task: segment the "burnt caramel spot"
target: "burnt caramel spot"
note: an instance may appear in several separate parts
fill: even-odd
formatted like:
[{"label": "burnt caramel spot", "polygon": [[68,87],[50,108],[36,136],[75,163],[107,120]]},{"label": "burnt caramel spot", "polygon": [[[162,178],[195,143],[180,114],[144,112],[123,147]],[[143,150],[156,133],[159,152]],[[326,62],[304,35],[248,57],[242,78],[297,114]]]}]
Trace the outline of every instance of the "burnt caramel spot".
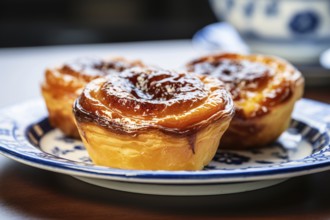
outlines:
[{"label": "burnt caramel spot", "polygon": [[146,117],[166,115],[169,112],[174,113],[184,110],[188,110],[198,105],[208,96],[208,92],[204,89],[204,85],[199,78],[188,75],[184,73],[177,73],[172,71],[147,69],[136,68],[122,72],[121,74],[113,75],[108,78],[107,82],[103,84],[100,90],[103,103],[109,107],[112,107],[132,115],[141,115]]},{"label": "burnt caramel spot", "polygon": [[139,66],[141,67],[145,65],[139,61],[129,61],[123,58],[117,58],[109,60],[104,60],[97,58],[80,58],[67,63],[57,68],[49,69],[46,70],[44,83],[42,85],[42,90],[49,90],[53,96],[57,98],[69,97],[74,100],[81,92],[85,85],[96,78],[103,77],[108,75],[117,74],[127,69]]},{"label": "burnt caramel spot", "polygon": [[191,150],[192,150],[193,154],[195,154],[195,149],[196,137],[196,133],[190,135],[186,138],[188,138],[188,142]]},{"label": "burnt caramel spot", "polygon": [[237,60],[221,59],[219,60],[214,60],[210,62],[206,62],[196,63],[192,66],[190,66],[190,70],[203,75],[210,75],[216,77],[225,83],[226,89],[230,91],[234,101],[238,100],[242,98],[242,90],[250,91],[254,91],[259,90],[264,87],[267,83],[272,77],[273,73],[270,68],[260,63],[243,60]]},{"label": "burnt caramel spot", "polygon": [[[236,111],[235,118],[246,119],[253,117],[259,117],[264,115],[271,111],[271,108],[289,99],[293,93],[294,76],[296,71],[294,68],[289,67],[284,63],[268,57],[260,60],[256,59],[253,59],[253,56],[246,56],[234,54],[221,54],[223,55],[206,56],[191,62],[187,66],[187,70],[202,75],[209,75],[217,78],[224,82],[226,89],[230,92],[235,103]],[[253,110],[249,109],[249,112],[245,111],[243,102],[251,106],[251,102],[255,104]],[[287,73],[286,77],[282,76]]]},{"label": "burnt caramel spot", "polygon": [[75,101],[73,111],[77,121],[82,122],[94,123],[105,128],[117,133],[124,134],[137,135],[150,129],[154,129],[159,130],[166,134],[187,137],[192,150],[194,152],[194,135],[201,129],[218,120],[231,118],[233,114],[233,103],[228,92],[225,89],[223,84],[215,78],[204,76],[197,77],[187,73],[181,73],[162,69],[140,68],[133,68],[122,72],[122,73],[96,79],[87,85],[79,98]]},{"label": "burnt caramel spot", "polygon": [[89,81],[98,77],[105,76],[110,74],[114,72],[121,72],[127,69],[131,68],[135,66],[142,66],[142,64],[138,62],[129,62],[123,59],[104,60],[96,58],[82,58],[66,63],[58,70],[62,73],[84,78]]}]

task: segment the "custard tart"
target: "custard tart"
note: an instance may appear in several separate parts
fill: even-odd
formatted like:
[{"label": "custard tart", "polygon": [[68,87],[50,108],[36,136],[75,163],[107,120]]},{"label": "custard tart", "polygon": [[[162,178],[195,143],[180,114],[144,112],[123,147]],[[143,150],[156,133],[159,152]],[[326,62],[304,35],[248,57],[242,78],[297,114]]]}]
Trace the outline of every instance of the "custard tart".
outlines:
[{"label": "custard tart", "polygon": [[79,134],[73,119],[72,107],[75,99],[81,94],[82,90],[87,83],[96,78],[105,76],[106,75],[120,72],[128,68],[144,65],[138,61],[128,61],[122,58],[117,58],[105,60],[94,58],[84,58],[82,59],[78,59],[55,68],[45,70],[45,79],[41,86],[42,94],[46,104],[49,114],[49,120],[52,126],[58,128],[66,135],[78,138]]},{"label": "custard tart", "polygon": [[204,76],[213,76],[225,83],[226,88],[231,94],[234,101],[236,112],[234,117],[227,131],[223,136],[220,147],[231,149],[240,149],[258,147],[264,146],[274,141],[288,128],[295,102],[302,97],[304,85],[304,79],[299,71],[286,61],[279,58],[261,55],[245,55],[229,53],[225,53],[201,57],[187,64],[187,70]]},{"label": "custard tart", "polygon": [[234,106],[229,93],[225,90],[224,86],[218,79],[208,76],[196,76],[182,72],[178,72],[160,69],[148,68],[133,68],[108,77],[96,79],[89,83],[75,102],[73,109],[77,125],[83,141],[93,162],[98,165],[127,169],[152,170],[199,170],[209,163],[215,154],[222,135],[228,127],[234,112]]}]

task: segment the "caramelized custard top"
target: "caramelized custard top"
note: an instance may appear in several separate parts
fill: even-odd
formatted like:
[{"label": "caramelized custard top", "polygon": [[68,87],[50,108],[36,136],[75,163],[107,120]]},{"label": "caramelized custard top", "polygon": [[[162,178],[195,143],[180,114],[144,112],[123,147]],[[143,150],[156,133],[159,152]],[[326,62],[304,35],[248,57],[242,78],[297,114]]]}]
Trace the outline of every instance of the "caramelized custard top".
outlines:
[{"label": "caramelized custard top", "polygon": [[107,75],[124,71],[126,69],[131,68],[137,66],[144,66],[141,62],[137,61],[128,61],[122,58],[117,58],[108,60],[104,60],[96,58],[80,58],[56,68],[46,70],[45,81],[42,85],[43,89],[51,89],[57,92],[52,93],[60,96],[64,94],[68,94],[72,93],[73,96],[79,95],[86,84],[92,80],[96,78],[102,77]]},{"label": "caramelized custard top", "polygon": [[74,105],[74,112],[77,120],[82,121],[93,122],[117,132],[134,133],[142,129],[156,128],[166,132],[178,134],[190,134],[203,127],[219,119],[231,117],[233,112],[233,104],[229,94],[220,81],[212,77],[206,76],[197,77],[186,73],[180,73],[168,70],[145,68],[133,68],[111,76],[97,79],[88,84],[81,95],[76,101]]},{"label": "caramelized custard top", "polygon": [[277,58],[255,55],[223,54],[207,56],[188,63],[187,67],[188,71],[203,75],[209,75],[217,78],[224,82],[226,89],[230,92],[235,103],[237,118],[244,119],[261,116],[266,114],[270,111],[272,107],[284,102],[292,96],[294,89],[298,80],[302,80],[301,74],[291,65],[284,61]]},{"label": "caramelized custard top", "polygon": [[67,63],[58,69],[61,73],[83,78],[87,81],[91,81],[93,79],[98,77],[107,75],[113,72],[121,72],[129,68],[142,64],[138,62],[130,62],[125,60],[121,58],[110,60],[105,60],[94,58],[81,58],[71,62]]}]

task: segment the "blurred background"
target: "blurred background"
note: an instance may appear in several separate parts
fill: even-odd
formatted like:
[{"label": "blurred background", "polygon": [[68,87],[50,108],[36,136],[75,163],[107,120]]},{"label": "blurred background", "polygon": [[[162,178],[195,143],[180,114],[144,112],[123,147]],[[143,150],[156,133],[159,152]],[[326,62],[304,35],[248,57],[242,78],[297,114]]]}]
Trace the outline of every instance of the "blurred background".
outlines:
[{"label": "blurred background", "polygon": [[192,37],[194,33],[206,25],[218,21],[212,11],[208,1],[204,0],[168,0],[164,1],[150,0],[0,0],[0,48],[17,47],[74,44],[101,43],[154,40],[175,39],[188,39]]},{"label": "blurred background", "polygon": [[62,45],[83,45],[103,43],[149,41],[186,39],[185,43],[192,45],[195,52],[200,54],[221,51],[228,51],[244,53],[250,52],[275,55],[282,57],[290,61],[303,72],[308,86],[330,86],[330,80],[330,25],[330,0],[203,0],[168,0],[164,1],[150,0],[0,0],[0,48],[7,57],[6,49],[26,47]]}]

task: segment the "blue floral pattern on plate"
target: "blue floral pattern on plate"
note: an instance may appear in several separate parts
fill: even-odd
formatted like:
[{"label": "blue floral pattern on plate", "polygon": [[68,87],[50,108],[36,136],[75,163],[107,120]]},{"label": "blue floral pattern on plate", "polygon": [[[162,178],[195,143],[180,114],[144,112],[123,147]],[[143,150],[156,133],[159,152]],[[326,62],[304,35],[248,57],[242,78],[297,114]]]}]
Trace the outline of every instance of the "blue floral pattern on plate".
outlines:
[{"label": "blue floral pattern on plate", "polygon": [[290,30],[295,34],[308,34],[312,33],[317,29],[320,22],[320,20],[319,16],[316,12],[312,11],[303,11],[295,14],[291,19],[289,23]]},{"label": "blue floral pattern on plate", "polygon": [[290,128],[279,138],[277,142],[262,149],[254,149],[243,151],[237,151],[219,150],[210,164],[201,171],[161,171],[127,170],[103,167],[94,165],[89,158],[86,150],[80,141],[64,137],[61,132],[49,125],[45,108],[40,100],[28,102],[23,104],[5,109],[0,112],[0,152],[6,156],[30,165],[49,170],[78,176],[130,182],[159,183],[165,184],[200,183],[213,183],[236,182],[272,179],[291,177],[330,169],[330,151],[329,144],[330,110],[329,105],[304,99],[297,103]]}]

